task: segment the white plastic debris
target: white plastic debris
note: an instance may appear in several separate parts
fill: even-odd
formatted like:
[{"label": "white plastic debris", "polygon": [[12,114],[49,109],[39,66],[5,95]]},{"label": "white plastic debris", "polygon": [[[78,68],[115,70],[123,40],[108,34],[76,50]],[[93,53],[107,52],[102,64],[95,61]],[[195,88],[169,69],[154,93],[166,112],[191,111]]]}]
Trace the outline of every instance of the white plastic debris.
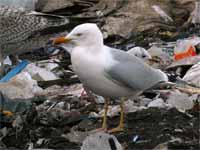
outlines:
[{"label": "white plastic debris", "polygon": [[193,84],[199,87],[200,87],[200,62],[196,64],[191,67],[187,72],[183,78],[183,80]]},{"label": "white plastic debris", "polygon": [[174,53],[174,48],[176,44],[176,42],[166,42],[168,43],[164,42],[154,42],[156,43],[152,43],[148,44],[152,47],[149,49],[148,50],[149,54],[152,56],[159,56],[159,54],[162,54],[163,56],[163,52],[166,56],[166,54],[171,57],[173,57]]},{"label": "white plastic debris", "polygon": [[5,60],[4,58],[4,60],[3,64],[6,65],[7,64],[8,65],[12,65],[12,63],[8,55]]},{"label": "white plastic debris", "polygon": [[[124,102],[124,109],[125,113],[135,112],[143,109],[146,109],[146,107],[142,106],[135,106],[134,102],[130,100],[128,100]],[[108,109],[107,116],[112,117],[116,116],[120,114],[120,109],[121,111],[120,105],[117,105],[113,106],[109,106]],[[98,113],[99,116],[103,116],[104,114],[105,109],[104,111],[104,109],[102,110]]]},{"label": "white plastic debris", "polygon": [[144,107],[148,106],[148,105],[152,100],[152,99],[144,97],[145,96],[141,96],[137,98],[139,98],[138,104],[139,102],[139,106],[144,106]]},{"label": "white plastic debris", "polygon": [[66,94],[68,95],[77,96],[75,97],[80,97],[83,90],[83,85],[81,84],[73,84],[73,85],[66,87]]},{"label": "white plastic debris", "polygon": [[78,131],[72,128],[71,128],[70,132],[66,134],[64,134],[61,136],[67,139],[71,142],[75,143],[79,143],[79,144],[83,142],[85,138],[89,135],[91,131],[87,131],[83,132],[84,131]]},{"label": "white plastic debris", "polygon": [[28,149],[26,150],[53,150],[55,149],[42,148],[37,148],[35,149],[33,145],[33,143],[28,143]]},{"label": "white plastic debris", "polygon": [[24,99],[28,99],[40,94],[43,90],[38,86],[36,81],[31,78],[30,74],[26,72],[22,72],[11,79],[7,82],[5,83],[1,83],[0,86],[0,91],[5,95],[11,99],[18,99],[16,98]]},{"label": "white plastic debris", "polygon": [[173,61],[172,57],[173,57],[174,50],[173,43],[172,43],[167,46],[162,45],[162,43],[158,44],[160,43],[152,43],[152,48],[151,46],[148,50],[148,53],[151,55],[152,59],[148,64],[155,68],[163,69],[167,66]]},{"label": "white plastic debris", "polygon": [[32,63],[28,65],[24,70],[24,72],[28,72],[31,76],[32,78],[38,81],[44,81],[55,80],[59,79],[55,74],[51,72],[44,68],[37,67],[35,64]]},{"label": "white plastic debris", "polygon": [[94,94],[95,98],[95,102],[98,104],[103,104],[105,101],[104,97]]},{"label": "white plastic debris", "polygon": [[[119,115],[120,111],[120,106],[118,105],[114,106],[108,106],[108,109],[107,116],[113,117]],[[105,109],[101,110],[98,114],[100,115],[98,116],[103,116],[104,114]]]},{"label": "white plastic debris", "polygon": [[167,22],[173,22],[173,19],[164,11],[157,5],[153,5],[152,7],[154,10],[155,11]]},{"label": "white plastic debris", "polygon": [[51,71],[59,66],[58,63],[54,63],[56,62],[60,62],[60,60],[56,59],[49,59],[51,60],[46,60],[37,62],[37,66],[43,68],[44,68],[49,71]]},{"label": "white plastic debris", "polygon": [[123,150],[123,149],[121,145],[118,141],[116,137],[112,135],[101,132],[100,132],[93,134],[89,136],[83,141],[83,146],[82,144],[81,150]]},{"label": "white plastic debris", "polygon": [[141,47],[136,47],[132,48],[126,52],[128,53],[135,56],[144,60],[150,59],[151,57],[151,56],[148,52],[148,51]]},{"label": "white plastic debris", "polygon": [[180,92],[181,91],[175,90],[177,91],[172,91],[169,96],[166,102],[173,107],[177,107],[176,108],[183,111],[188,110],[192,108],[193,108],[193,100],[195,100],[193,96],[189,97],[191,96],[188,96],[188,94]]},{"label": "white plastic debris", "polygon": [[154,100],[148,104],[148,107],[153,107],[162,108],[166,108],[167,106],[163,100],[164,99],[158,98],[155,100]]}]

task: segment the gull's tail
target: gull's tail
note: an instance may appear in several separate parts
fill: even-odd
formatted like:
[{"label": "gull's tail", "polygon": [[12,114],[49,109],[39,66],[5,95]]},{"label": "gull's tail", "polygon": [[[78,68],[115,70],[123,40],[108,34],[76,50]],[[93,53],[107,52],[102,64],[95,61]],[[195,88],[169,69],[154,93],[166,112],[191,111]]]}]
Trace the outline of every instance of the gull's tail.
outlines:
[{"label": "gull's tail", "polygon": [[179,77],[179,76],[173,73],[165,73],[168,78],[168,81],[164,82],[161,82],[157,84],[157,85],[152,88],[153,90],[162,89],[177,89],[183,92],[190,94],[200,94],[200,87],[197,86],[191,83],[189,83],[185,81],[180,78]]}]

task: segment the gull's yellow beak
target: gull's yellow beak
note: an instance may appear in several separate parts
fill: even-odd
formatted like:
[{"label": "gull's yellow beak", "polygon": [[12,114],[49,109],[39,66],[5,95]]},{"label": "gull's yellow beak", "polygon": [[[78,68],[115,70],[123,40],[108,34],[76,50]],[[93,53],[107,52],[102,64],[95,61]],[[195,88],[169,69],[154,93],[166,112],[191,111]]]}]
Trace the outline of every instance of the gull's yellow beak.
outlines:
[{"label": "gull's yellow beak", "polygon": [[64,37],[58,37],[54,39],[53,38],[53,43],[54,45],[58,45],[64,43],[69,43],[67,42],[71,41],[71,39],[63,36]]}]

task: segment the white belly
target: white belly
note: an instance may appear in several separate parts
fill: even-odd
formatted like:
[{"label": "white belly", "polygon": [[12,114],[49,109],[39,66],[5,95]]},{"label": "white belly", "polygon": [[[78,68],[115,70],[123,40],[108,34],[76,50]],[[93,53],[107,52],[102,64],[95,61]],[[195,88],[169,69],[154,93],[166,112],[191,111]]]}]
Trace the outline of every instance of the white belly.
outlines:
[{"label": "white belly", "polygon": [[106,97],[118,97],[134,95],[136,93],[130,89],[123,86],[121,86],[115,83],[107,78],[104,73],[105,65],[105,60],[108,64],[108,60],[106,60],[106,58],[99,54],[97,57],[91,56],[89,53],[87,54],[83,52],[73,52],[71,57],[73,69],[75,72],[79,77],[79,78],[84,85],[86,87],[90,90],[99,95]]}]

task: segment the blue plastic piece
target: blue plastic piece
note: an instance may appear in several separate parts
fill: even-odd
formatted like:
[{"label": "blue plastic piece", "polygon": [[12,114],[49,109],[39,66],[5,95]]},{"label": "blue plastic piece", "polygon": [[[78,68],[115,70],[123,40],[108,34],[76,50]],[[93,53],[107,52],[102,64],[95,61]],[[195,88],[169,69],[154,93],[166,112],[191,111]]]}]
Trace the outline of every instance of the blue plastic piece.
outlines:
[{"label": "blue plastic piece", "polygon": [[8,81],[13,77],[15,76],[23,70],[29,63],[27,60],[24,60],[22,61],[13,69],[6,74],[0,81],[0,83],[3,83]]}]

